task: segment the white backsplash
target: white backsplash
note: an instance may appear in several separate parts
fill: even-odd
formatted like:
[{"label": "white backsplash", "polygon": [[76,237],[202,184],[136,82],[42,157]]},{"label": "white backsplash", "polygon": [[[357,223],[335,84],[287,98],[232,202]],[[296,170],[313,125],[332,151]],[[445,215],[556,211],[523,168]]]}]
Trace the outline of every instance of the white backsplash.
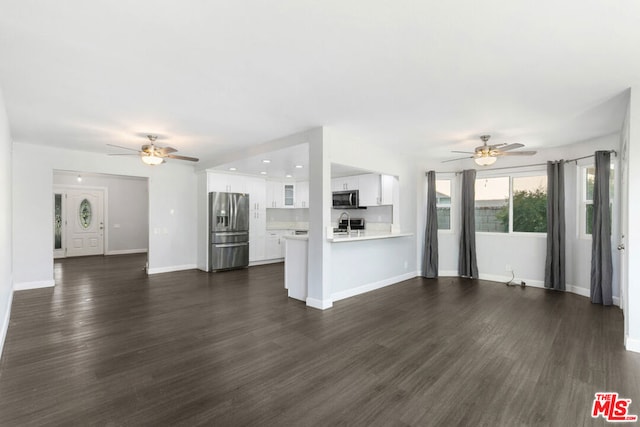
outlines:
[{"label": "white backsplash", "polygon": [[[309,226],[309,213],[307,208],[289,209],[274,209],[270,208],[266,210],[266,228],[269,230],[308,230]],[[392,206],[377,206],[364,209],[351,209],[347,211],[352,218],[365,218],[365,229],[377,232],[390,232],[392,223]],[[343,210],[331,209],[332,226],[337,227],[338,219]]]}]

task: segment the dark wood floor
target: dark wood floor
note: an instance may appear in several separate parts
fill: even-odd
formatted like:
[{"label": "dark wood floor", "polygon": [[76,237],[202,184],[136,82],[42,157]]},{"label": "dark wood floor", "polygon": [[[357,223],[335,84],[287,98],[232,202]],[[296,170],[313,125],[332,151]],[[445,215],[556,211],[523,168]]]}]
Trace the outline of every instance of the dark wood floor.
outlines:
[{"label": "dark wood floor", "polygon": [[453,279],[427,280],[418,278],[337,303],[324,313],[285,296],[282,264],[254,267],[239,271],[209,274],[194,270],[146,277],[142,269],[145,259],[139,255],[66,259],[55,263],[56,288],[15,293],[11,321],[0,367],[0,426],[47,425],[257,425],[342,425],[497,426],[540,425],[568,426],[605,425],[603,419],[591,420],[590,411],[595,391],[615,391],[633,400],[629,412],[640,415],[640,355],[623,350],[623,319],[619,309],[592,305],[587,298],[530,288],[510,287],[490,282]]}]

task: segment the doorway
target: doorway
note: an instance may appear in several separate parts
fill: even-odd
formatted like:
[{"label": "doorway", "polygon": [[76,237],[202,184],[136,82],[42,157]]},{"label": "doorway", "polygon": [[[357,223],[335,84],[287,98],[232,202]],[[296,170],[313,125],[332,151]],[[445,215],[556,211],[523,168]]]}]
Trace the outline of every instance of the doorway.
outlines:
[{"label": "doorway", "polygon": [[148,178],[144,177],[137,177],[69,171],[53,171],[53,223],[54,245],[53,252],[54,258],[72,257],[96,255],[121,255],[148,252],[149,226]]}]

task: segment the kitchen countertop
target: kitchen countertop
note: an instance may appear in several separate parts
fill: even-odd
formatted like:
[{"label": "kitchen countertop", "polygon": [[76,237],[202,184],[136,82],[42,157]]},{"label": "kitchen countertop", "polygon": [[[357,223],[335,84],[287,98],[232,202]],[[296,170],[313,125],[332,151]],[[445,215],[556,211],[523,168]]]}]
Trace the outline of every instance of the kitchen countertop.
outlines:
[{"label": "kitchen countertop", "polygon": [[413,233],[391,232],[368,231],[364,231],[359,233],[353,232],[349,235],[335,235],[331,237],[327,237],[328,242],[337,243],[359,241],[366,240],[383,239],[392,238],[413,236]]},{"label": "kitchen countertop", "polygon": [[307,234],[304,234],[300,235],[286,235],[282,236],[283,238],[293,240],[308,240],[308,236]]},{"label": "kitchen countertop", "polygon": [[[328,241],[334,243],[338,243],[358,241],[380,239],[403,237],[413,236],[413,233],[389,232],[384,232],[364,231],[359,234],[356,232],[352,232],[350,236],[344,235],[336,235],[327,238]],[[282,238],[294,240],[308,240],[308,235],[286,235]]]}]

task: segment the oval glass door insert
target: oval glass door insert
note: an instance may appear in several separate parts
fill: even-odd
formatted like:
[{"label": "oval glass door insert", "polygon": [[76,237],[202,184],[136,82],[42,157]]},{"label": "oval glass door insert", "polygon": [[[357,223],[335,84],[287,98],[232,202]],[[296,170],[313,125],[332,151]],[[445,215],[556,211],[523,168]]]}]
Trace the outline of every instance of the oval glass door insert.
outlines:
[{"label": "oval glass door insert", "polygon": [[83,199],[79,206],[79,217],[81,226],[85,229],[89,228],[91,224],[92,216],[92,210],[90,202],[87,199]]}]

